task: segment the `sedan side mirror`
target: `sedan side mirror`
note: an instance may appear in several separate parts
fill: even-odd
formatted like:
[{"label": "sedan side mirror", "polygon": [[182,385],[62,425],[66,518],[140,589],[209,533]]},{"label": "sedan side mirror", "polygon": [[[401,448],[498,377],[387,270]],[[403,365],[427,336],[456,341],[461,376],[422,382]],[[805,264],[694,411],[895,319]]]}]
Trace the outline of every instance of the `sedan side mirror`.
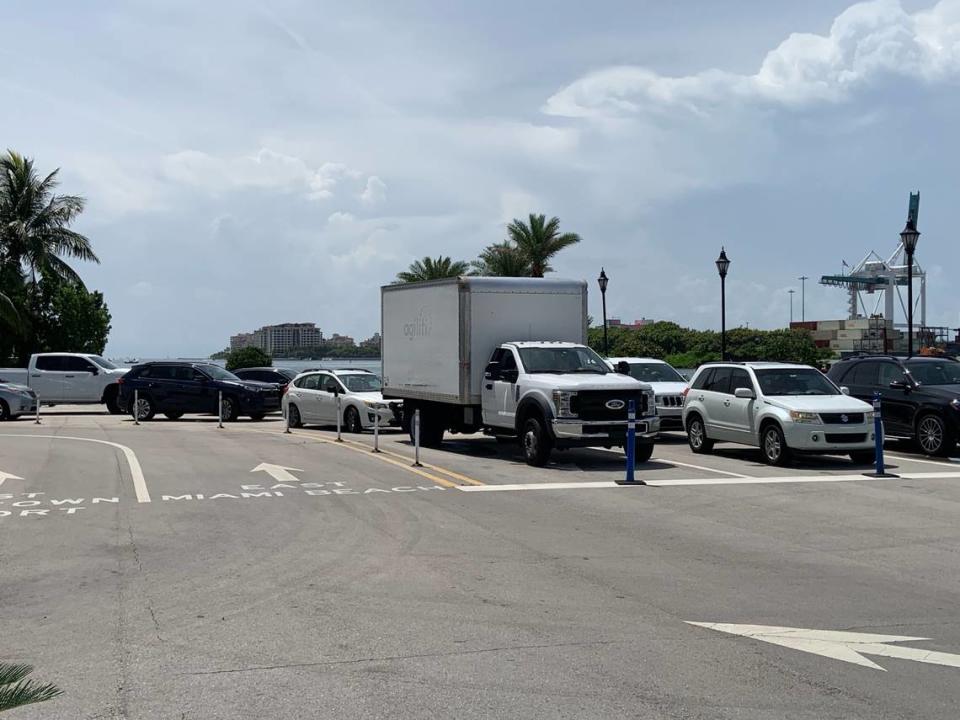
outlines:
[{"label": "sedan side mirror", "polygon": [[756,395],[753,389],[749,388],[741,387],[735,389],[734,396],[740,399],[755,399]]},{"label": "sedan side mirror", "polygon": [[840,389],[841,394],[849,396],[850,395],[850,391],[849,387],[843,386]]}]

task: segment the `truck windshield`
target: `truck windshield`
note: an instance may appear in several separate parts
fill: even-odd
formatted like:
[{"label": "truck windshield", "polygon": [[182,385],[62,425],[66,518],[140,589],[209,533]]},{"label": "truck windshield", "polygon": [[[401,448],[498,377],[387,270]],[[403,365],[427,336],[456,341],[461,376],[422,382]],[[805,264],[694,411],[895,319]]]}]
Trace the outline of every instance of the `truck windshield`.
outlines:
[{"label": "truck windshield", "polygon": [[99,356],[87,356],[89,360],[90,360],[101,367],[108,370],[117,369],[118,366],[103,358]]},{"label": "truck windshield", "polygon": [[915,381],[923,385],[960,385],[960,363],[950,361],[938,362],[920,361],[922,362],[908,362],[906,365]]},{"label": "truck windshield", "polygon": [[519,349],[520,358],[526,373],[554,373],[558,374],[575,373],[586,373],[607,374],[611,371],[604,361],[592,350],[583,346],[565,347],[525,347]]},{"label": "truck windshield", "polygon": [[350,374],[338,375],[338,377],[346,386],[349,391],[361,393],[366,392],[379,392],[381,389],[381,380],[377,375],[370,373],[358,373],[356,374]]},{"label": "truck windshield", "polygon": [[686,383],[687,381],[671,366],[665,363],[629,363],[630,371],[630,376],[643,382],[677,382]]},{"label": "truck windshield", "polygon": [[806,369],[782,369],[754,370],[763,394],[769,396],[826,395],[837,395],[841,392],[820,372],[812,368]]}]

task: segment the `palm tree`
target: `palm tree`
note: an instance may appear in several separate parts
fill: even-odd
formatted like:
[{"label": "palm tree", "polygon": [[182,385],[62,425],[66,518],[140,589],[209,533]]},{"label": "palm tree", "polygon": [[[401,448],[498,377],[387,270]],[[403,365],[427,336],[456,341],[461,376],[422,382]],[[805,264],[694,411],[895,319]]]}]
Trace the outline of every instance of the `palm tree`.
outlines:
[{"label": "palm tree", "polygon": [[6,295],[0,292],[0,323],[14,329],[19,328],[19,316],[12,300]]},{"label": "palm tree", "polygon": [[517,248],[526,258],[530,265],[530,276],[535,277],[543,277],[545,273],[553,271],[548,261],[562,249],[580,242],[581,238],[575,233],[559,233],[559,219],[553,216],[548,222],[543,214],[529,214],[529,225],[518,219],[514,219],[507,227],[508,233]]},{"label": "palm tree", "polygon": [[84,286],[77,273],[65,262],[64,257],[100,263],[86,237],[68,228],[83,210],[86,200],[77,196],[53,194],[58,184],[58,169],[42,178],[35,171],[33,161],[9,149],[0,159],[0,270],[5,266],[18,270],[23,267],[30,273],[35,299],[38,293],[37,274],[51,273],[69,282]]},{"label": "palm tree", "polygon": [[406,271],[397,274],[397,282],[402,283],[408,283],[454,277],[467,274],[470,265],[464,261],[453,261],[450,257],[440,256],[433,258],[427,256],[412,263]]},{"label": "palm tree", "polygon": [[0,663],[0,712],[29,704],[47,701],[61,694],[61,690],[51,683],[41,684],[34,681],[25,679],[33,670],[32,666]]},{"label": "palm tree", "polygon": [[477,274],[483,276],[506,277],[529,277],[531,273],[531,264],[517,246],[507,241],[493,244],[484,249],[477,260],[472,262],[472,266]]}]

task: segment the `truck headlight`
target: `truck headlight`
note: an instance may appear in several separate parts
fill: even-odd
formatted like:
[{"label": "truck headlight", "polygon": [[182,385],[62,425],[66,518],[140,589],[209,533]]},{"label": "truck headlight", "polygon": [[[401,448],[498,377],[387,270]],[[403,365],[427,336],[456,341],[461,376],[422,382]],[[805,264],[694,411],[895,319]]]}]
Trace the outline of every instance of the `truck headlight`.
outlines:
[{"label": "truck headlight", "polygon": [[568,418],[578,416],[571,407],[576,396],[576,392],[557,390],[553,390],[553,397],[556,416],[559,418]]},{"label": "truck headlight", "polygon": [[818,414],[813,412],[797,411],[790,411],[790,417],[793,422],[800,423],[819,423],[820,419]]},{"label": "truck headlight", "polygon": [[657,415],[657,400],[655,392],[651,390],[644,393],[646,396],[647,400],[646,404],[647,408],[647,415]]}]

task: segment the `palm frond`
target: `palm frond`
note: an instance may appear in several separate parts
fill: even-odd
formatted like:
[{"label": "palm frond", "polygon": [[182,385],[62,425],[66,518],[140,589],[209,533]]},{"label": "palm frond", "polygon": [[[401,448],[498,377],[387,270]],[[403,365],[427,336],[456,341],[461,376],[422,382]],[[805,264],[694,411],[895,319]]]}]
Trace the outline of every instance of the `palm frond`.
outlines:
[{"label": "palm frond", "polygon": [[63,691],[51,683],[40,683],[25,679],[33,670],[32,666],[21,664],[0,663],[0,712],[29,704],[47,701],[60,695]]}]

